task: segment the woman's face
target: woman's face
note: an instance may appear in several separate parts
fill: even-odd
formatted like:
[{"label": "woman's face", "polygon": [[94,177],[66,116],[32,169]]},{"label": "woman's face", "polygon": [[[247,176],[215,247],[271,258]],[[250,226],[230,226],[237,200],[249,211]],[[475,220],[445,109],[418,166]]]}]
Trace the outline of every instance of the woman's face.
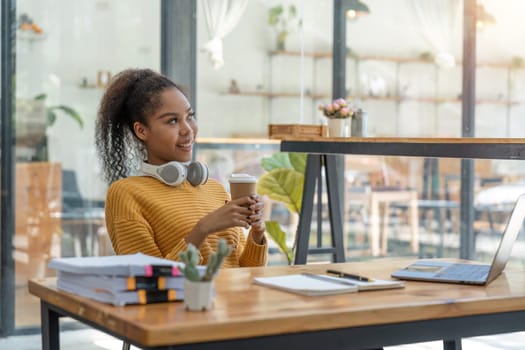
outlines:
[{"label": "woman's face", "polygon": [[139,122],[134,122],[134,128],[136,136],[143,141],[147,149],[148,163],[155,165],[160,165],[172,161],[186,162],[191,160],[194,142],[198,129],[194,113],[187,98],[176,88],[170,88],[161,93],[161,107],[149,116],[147,126]]}]

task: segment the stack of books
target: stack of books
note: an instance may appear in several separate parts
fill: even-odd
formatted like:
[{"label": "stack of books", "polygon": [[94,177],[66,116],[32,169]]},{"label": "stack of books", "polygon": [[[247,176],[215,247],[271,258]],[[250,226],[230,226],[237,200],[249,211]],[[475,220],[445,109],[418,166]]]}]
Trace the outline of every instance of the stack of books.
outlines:
[{"label": "stack of books", "polygon": [[[49,268],[57,270],[57,288],[61,290],[99,301],[119,306],[129,304],[143,304],[181,300],[184,300],[184,278],[180,269],[183,263],[145,255],[140,254],[96,257],[55,258],[50,261]],[[205,273],[205,266],[199,266],[201,274]]]}]

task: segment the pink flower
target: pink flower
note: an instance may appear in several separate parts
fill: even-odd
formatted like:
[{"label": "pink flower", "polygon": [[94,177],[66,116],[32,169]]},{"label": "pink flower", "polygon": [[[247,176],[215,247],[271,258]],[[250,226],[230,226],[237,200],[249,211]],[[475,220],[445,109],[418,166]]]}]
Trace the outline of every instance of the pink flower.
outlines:
[{"label": "pink flower", "polygon": [[335,102],[339,104],[340,106],[345,107],[347,106],[347,102],[342,98],[340,98],[335,101]]},{"label": "pink flower", "polygon": [[350,110],[348,108],[344,107],[345,108],[341,108],[341,110],[339,112],[342,117],[347,117],[351,115],[350,112]]},{"label": "pink flower", "polygon": [[330,103],[324,104],[319,105],[318,109],[319,108],[327,118],[348,118],[352,117],[354,113],[349,103],[343,98],[339,98],[334,100]]}]

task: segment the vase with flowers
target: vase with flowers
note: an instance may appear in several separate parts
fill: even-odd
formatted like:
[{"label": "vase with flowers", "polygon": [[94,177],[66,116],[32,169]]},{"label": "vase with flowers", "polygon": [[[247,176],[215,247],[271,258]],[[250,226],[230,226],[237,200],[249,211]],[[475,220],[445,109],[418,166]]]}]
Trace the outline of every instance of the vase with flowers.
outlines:
[{"label": "vase with flowers", "polygon": [[328,137],[346,137],[350,136],[350,127],[351,119],[354,113],[348,102],[344,98],[339,98],[327,104],[321,104],[319,108],[327,119],[328,129]]}]

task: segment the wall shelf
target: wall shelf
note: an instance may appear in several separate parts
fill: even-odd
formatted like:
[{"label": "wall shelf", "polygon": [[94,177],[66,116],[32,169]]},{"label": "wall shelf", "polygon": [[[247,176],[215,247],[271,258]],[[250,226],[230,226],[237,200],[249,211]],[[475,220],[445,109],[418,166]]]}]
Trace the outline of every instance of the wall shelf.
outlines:
[{"label": "wall shelf", "polygon": [[[422,63],[436,65],[432,59],[419,57],[403,57],[387,56],[365,55],[361,56],[353,55],[347,55],[347,58],[362,61],[382,61],[402,64],[415,63]],[[506,62],[480,62],[475,65],[479,68],[509,69],[525,69],[525,65],[518,65]],[[316,59],[332,58],[332,53],[328,52],[305,52],[303,56]],[[269,53],[272,56],[286,56],[297,57],[301,56],[301,51],[273,51]],[[457,61],[456,65],[461,67],[462,61]]]},{"label": "wall shelf", "polygon": [[[347,96],[346,100],[353,100],[358,99],[364,101],[388,101],[397,103],[408,102],[433,103],[437,104],[450,103],[461,103],[461,98],[444,98],[422,97],[407,97],[385,96],[360,96],[356,98],[355,96]],[[232,93],[230,92],[221,92],[220,95],[245,96],[275,98],[293,98],[300,97],[301,93],[289,92],[278,92],[256,91],[247,91],[245,92]],[[512,105],[517,105],[525,103],[524,101],[501,99],[477,99],[476,104]],[[313,94],[304,94],[304,97],[316,100],[323,99],[329,99],[332,97],[328,94]]]},{"label": "wall shelf", "polygon": [[[355,61],[354,77],[360,76],[361,69],[360,64],[366,61],[375,61],[386,62],[395,64],[395,73],[393,90],[385,96],[370,96],[356,78],[354,92],[357,96],[348,96],[347,100],[352,100],[395,103],[396,127],[395,134],[399,133],[398,121],[401,103],[413,102],[431,104],[438,106],[444,104],[461,104],[461,97],[448,97],[438,96],[439,86],[439,74],[441,69],[432,58],[422,57],[404,57],[373,55],[366,55],[360,56],[353,54],[348,54],[347,59]],[[273,110],[273,101],[277,98],[298,98],[302,96],[312,102],[312,119],[316,119],[317,103],[322,102],[329,102],[332,97],[329,93],[319,92],[316,88],[316,80],[317,70],[315,62],[322,59],[332,59],[332,52],[326,52],[274,51],[268,52],[269,60],[269,89],[265,91],[260,90],[245,91],[234,93],[227,91],[219,92],[223,95],[230,95],[267,98],[269,122],[272,123]],[[295,59],[303,56],[313,60],[313,84],[307,93],[302,94],[298,91],[274,91],[272,84],[273,59],[279,57]],[[478,105],[488,105],[501,106],[505,108],[506,118],[506,134],[510,136],[511,107],[525,104],[525,100],[521,100],[512,98],[512,74],[518,70],[525,69],[525,66],[517,63],[511,58],[507,62],[480,62],[476,65],[478,69],[497,69],[506,71],[507,83],[506,91],[499,92],[497,97],[479,98],[474,102]],[[400,68],[407,64],[424,64],[434,70],[434,87],[433,92],[429,92],[432,96],[402,96],[400,84]],[[461,68],[462,62],[458,61],[456,65]],[[439,113],[436,108],[435,116]]]}]

